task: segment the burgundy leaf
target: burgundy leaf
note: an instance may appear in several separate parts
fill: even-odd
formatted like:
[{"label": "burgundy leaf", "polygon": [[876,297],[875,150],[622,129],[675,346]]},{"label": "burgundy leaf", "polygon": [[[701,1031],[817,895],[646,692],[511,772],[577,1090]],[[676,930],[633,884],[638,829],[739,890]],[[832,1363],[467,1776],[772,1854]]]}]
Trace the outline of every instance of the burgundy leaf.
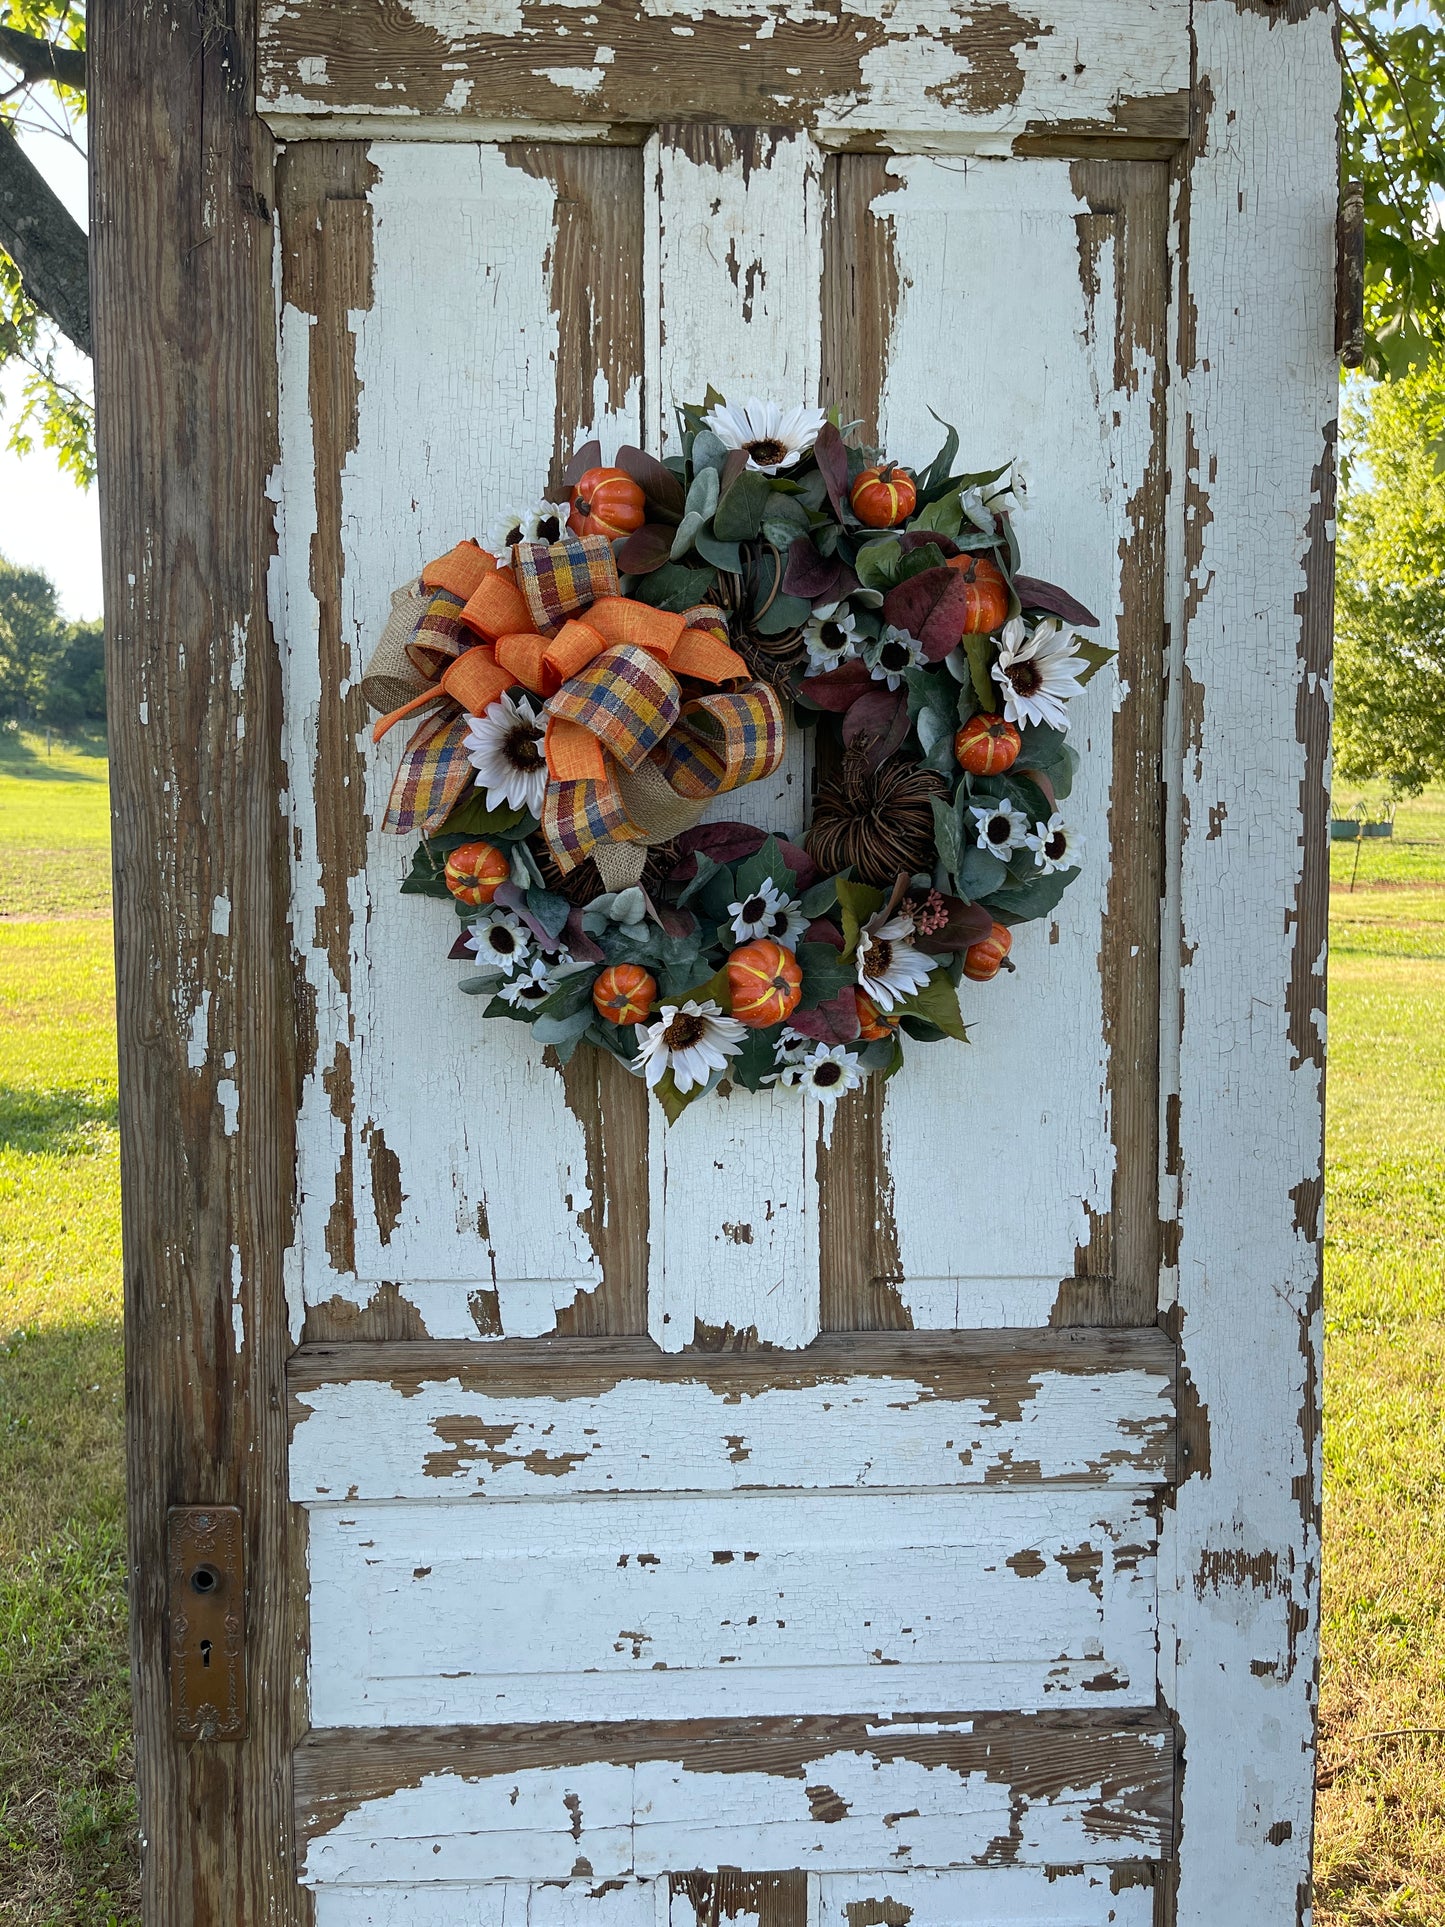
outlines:
[{"label": "burgundy leaf", "polygon": [[698,920],[691,912],[663,905],[656,910],[657,921],[666,935],[673,937],[688,937],[698,930]]},{"label": "burgundy leaf", "polygon": [[720,498],[747,468],[749,463],[749,455],[746,449],[733,449],[726,456],[720,474]]},{"label": "burgundy leaf", "polygon": [[562,487],[567,490],[574,489],[582,475],[591,468],[600,465],[602,453],[600,441],[594,439],[584,444],[569,460],[562,472]]},{"label": "burgundy leaf", "polygon": [[788,1020],[790,1027],[801,1035],[829,1044],[853,1042],[859,1037],[860,1029],[855,991],[853,985],[845,985],[835,997],[810,1009],[796,1008]]},{"label": "burgundy leaf", "polygon": [[1019,575],[1014,578],[1014,588],[1023,609],[1040,610],[1056,616],[1069,623],[1097,627],[1099,619],[1061,587],[1042,580]]},{"label": "burgundy leaf", "polygon": [[811,601],[836,600],[840,593],[838,585],[845,566],[838,557],[823,558],[807,535],[799,535],[790,546],[782,587],[783,593],[805,598]]},{"label": "burgundy leaf", "polygon": [[826,423],[817,438],[813,452],[818,467],[823,476],[830,500],[839,522],[846,525],[852,519],[848,508],[849,488],[847,447],[840,432],[833,423]]},{"label": "burgundy leaf", "polygon": [[509,880],[498,886],[492,901],[510,911],[524,923],[533,935],[542,951],[552,953],[561,948],[562,938],[550,936],[543,924],[530,912],[522,888]]},{"label": "burgundy leaf", "polygon": [[842,933],[831,919],[826,917],[815,918],[808,926],[802,940],[806,942],[826,942],[841,951],[844,945],[844,938]]},{"label": "burgundy leaf", "polygon": [[940,662],[961,642],[972,592],[962,572],[941,566],[924,570],[889,591],[883,602],[884,620],[907,631],[921,643],[927,661]]},{"label": "burgundy leaf", "polygon": [[651,455],[631,444],[618,448],[616,464],[642,488],[649,503],[663,512],[681,518],[685,504],[685,492],[681,481],[675,473]]},{"label": "burgundy leaf", "polygon": [[673,531],[667,527],[651,523],[645,523],[626,538],[616,552],[618,568],[625,573],[637,575],[651,573],[660,568],[669,560],[673,539]]},{"label": "burgundy leaf", "polygon": [[696,872],[695,853],[705,854],[720,864],[731,865],[755,853],[766,839],[766,833],[752,825],[723,820],[701,824],[679,835],[676,842],[684,855],[670,874],[670,880],[679,883],[691,881]]},{"label": "burgundy leaf", "polygon": [[830,671],[803,679],[798,686],[798,695],[809,705],[818,709],[840,714],[846,713],[861,694],[872,685],[873,680],[867,665],[854,657]]},{"label": "burgundy leaf", "polygon": [[1057,808],[1057,799],[1049,778],[1042,772],[1025,768],[1021,768],[1012,773],[1018,776],[1026,778],[1035,784],[1043,793],[1048,802],[1051,811]]},{"label": "burgundy leaf", "polygon": [[890,733],[900,707],[906,711],[907,699],[903,691],[890,691],[880,683],[875,683],[858,696],[844,715],[841,730],[844,743],[851,746],[861,738],[882,739]]},{"label": "burgundy leaf", "polygon": [[447,954],[449,960],[465,960],[475,963],[477,959],[475,951],[470,947],[469,940],[470,932],[464,928],[453,943]]},{"label": "burgundy leaf", "polygon": [[956,540],[940,533],[923,530],[902,533],[899,537],[901,553],[908,553],[931,544],[935,546],[947,557],[953,557],[965,552]]},{"label": "burgundy leaf", "polygon": [[799,892],[806,892],[821,880],[822,873],[804,848],[780,836],[777,840],[779,849],[788,867],[794,874]]},{"label": "burgundy leaf", "polygon": [[[935,892],[924,902],[931,902],[932,896],[937,895],[940,901],[933,907],[946,913],[947,922],[926,934],[916,931],[912,940],[917,948],[929,954],[955,953],[987,938],[991,929],[993,920],[988,911],[979,906],[950,895],[941,895]],[[916,912],[923,907],[916,899],[910,906]]]},{"label": "burgundy leaf", "polygon": [[602,963],[606,961],[605,952],[582,927],[582,907],[574,906],[569,912],[563,935],[566,946],[576,961]]}]

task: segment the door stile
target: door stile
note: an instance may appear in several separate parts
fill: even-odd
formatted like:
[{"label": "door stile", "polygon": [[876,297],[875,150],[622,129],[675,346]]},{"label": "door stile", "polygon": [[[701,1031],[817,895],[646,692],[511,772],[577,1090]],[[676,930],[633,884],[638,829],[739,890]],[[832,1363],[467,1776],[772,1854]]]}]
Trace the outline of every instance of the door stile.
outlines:
[{"label": "door stile", "polygon": [[[287,1610],[284,1367],[288,1347],[281,1256],[290,1240],[294,1101],[286,852],[279,833],[281,674],[265,598],[275,534],[265,486],[276,459],[270,134],[253,115],[253,7],[242,3],[223,27],[192,9],[163,3],[139,10],[106,1],[91,14],[94,310],[112,770],[125,1299],[131,1643],[145,1918],[151,1927],[305,1922],[311,1902],[295,1885],[291,1820],[292,1656]],[[235,1505],[242,1509],[249,1730],[241,1741],[174,1740],[167,1679],[166,1516],[170,1505]]]}]

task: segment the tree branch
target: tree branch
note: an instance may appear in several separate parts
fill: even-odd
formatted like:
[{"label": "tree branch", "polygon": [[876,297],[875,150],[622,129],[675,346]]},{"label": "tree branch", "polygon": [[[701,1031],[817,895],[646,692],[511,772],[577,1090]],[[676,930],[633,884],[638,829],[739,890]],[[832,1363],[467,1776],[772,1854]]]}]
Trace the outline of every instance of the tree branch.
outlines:
[{"label": "tree branch", "polygon": [[19,268],[27,295],[86,356],[92,352],[89,308],[88,247],[86,235],[27,156],[9,127],[0,123],[0,243]]},{"label": "tree branch", "polygon": [[87,60],[84,51],[60,45],[6,26],[0,26],[0,60],[18,69],[28,83],[47,82],[57,83],[78,91],[84,91],[87,84]]}]

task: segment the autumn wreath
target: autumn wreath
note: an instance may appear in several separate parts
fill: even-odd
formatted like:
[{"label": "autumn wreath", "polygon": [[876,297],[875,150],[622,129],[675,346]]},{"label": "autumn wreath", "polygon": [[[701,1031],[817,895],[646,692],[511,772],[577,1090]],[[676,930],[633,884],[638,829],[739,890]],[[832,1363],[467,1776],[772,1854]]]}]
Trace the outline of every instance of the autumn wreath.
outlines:
[{"label": "autumn wreath", "polygon": [[[956,475],[957,431],[921,472],[889,462],[821,411],[754,401],[731,405],[714,392],[680,413],[681,453],[663,462],[627,446],[605,467],[595,441],[577,453],[563,478],[567,500],[503,514],[481,543],[464,541],[400,590],[362,683],[381,737],[404,719],[413,725],[389,798],[384,829],[421,835],[402,891],[452,900],[462,925],[450,954],[471,964],[459,987],[566,1058],[584,1041],[614,1054],[646,1078],[670,1117],[720,1083],[796,1086],[825,1102],[902,1063],[903,1042],[965,1037],[958,984],[988,981],[1009,964],[1012,926],[1049,914],[1078,872],[1079,842],[1062,811],[1078,759],[1066,741],[1069,701],[1111,652],[1077,634],[1096,619],[1058,587],[1021,574],[1012,518],[1020,483],[1005,469]],[[810,732],[815,789],[802,844],[706,813],[720,796],[778,770],[793,728]]]}]

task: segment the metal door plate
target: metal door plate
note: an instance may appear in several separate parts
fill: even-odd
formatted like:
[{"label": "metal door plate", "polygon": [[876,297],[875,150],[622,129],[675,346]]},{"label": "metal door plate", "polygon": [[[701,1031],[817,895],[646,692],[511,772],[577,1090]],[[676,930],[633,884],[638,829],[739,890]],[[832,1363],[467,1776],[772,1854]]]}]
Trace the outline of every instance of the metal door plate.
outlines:
[{"label": "metal door plate", "polygon": [[241,1511],[235,1506],[198,1507],[177,1506],[168,1510],[169,1654],[173,1734],[180,1739],[239,1740],[246,1735],[247,1716],[244,1659],[244,1583]]}]

